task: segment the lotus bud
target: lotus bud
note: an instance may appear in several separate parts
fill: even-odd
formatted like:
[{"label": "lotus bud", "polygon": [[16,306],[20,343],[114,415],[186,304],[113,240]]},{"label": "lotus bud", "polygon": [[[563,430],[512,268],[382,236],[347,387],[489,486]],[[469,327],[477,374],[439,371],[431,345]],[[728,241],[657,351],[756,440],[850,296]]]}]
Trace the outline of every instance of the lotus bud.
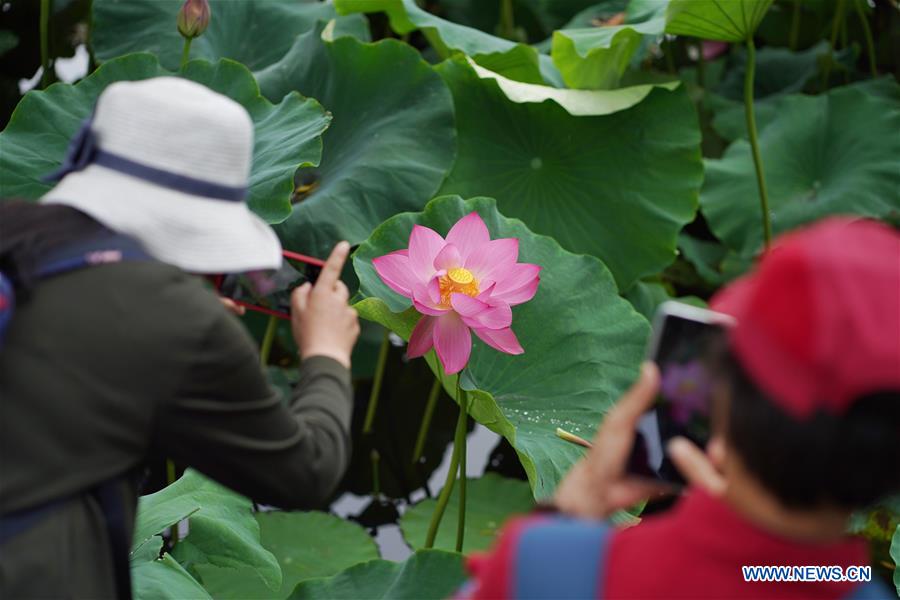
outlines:
[{"label": "lotus bud", "polygon": [[177,19],[177,25],[179,33],[187,39],[192,39],[201,35],[207,29],[210,19],[211,13],[208,0],[186,0],[179,13]]}]

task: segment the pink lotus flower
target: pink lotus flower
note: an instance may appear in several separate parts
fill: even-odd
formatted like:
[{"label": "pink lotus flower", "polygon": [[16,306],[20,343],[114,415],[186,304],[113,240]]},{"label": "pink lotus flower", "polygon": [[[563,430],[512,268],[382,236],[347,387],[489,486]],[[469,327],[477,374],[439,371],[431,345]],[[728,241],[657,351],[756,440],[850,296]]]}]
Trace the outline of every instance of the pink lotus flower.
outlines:
[{"label": "pink lotus flower", "polygon": [[446,240],[430,228],[415,225],[410,235],[409,247],[374,259],[373,264],[381,279],[394,291],[412,300],[414,306],[423,316],[416,325],[409,340],[408,353],[410,357],[422,356],[434,347],[446,373],[451,374],[461,371],[467,364],[471,351],[471,330],[489,346],[507,354],[520,354],[524,351],[510,327],[512,319],[511,307],[534,298],[539,282],[540,265],[518,263],[518,239],[512,238],[491,240],[486,225],[475,211],[458,221],[449,231]]}]

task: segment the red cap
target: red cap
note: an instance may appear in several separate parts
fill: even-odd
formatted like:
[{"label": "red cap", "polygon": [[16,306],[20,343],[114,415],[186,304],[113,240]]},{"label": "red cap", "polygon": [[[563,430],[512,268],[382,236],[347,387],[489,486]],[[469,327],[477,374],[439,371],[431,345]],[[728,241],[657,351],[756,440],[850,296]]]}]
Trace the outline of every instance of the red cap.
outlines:
[{"label": "red cap", "polygon": [[734,316],[738,321],[729,334],[731,349],[754,382],[787,412],[801,419],[821,410],[837,415],[848,409],[855,399],[868,393],[900,389],[900,235],[878,222],[841,217],[828,219],[784,236],[762,257],[754,272],[730,284],[711,300],[712,309]]}]

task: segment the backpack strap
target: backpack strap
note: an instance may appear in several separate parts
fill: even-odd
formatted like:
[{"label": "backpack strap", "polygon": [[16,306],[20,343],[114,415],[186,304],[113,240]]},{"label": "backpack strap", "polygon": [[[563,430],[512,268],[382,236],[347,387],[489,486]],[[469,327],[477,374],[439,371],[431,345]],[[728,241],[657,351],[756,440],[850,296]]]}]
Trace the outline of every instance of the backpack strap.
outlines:
[{"label": "backpack strap", "polygon": [[895,596],[883,582],[874,577],[871,581],[859,584],[848,594],[844,596],[844,600],[889,600]]},{"label": "backpack strap", "polygon": [[556,518],[535,525],[525,530],[520,536],[515,552],[513,565],[513,597],[519,600],[553,599],[558,600],[597,599],[604,585],[607,549],[614,529],[605,523],[570,519]]},{"label": "backpack strap", "polygon": [[[68,244],[41,258],[38,262],[34,275],[38,279],[47,278],[67,272],[87,267],[116,262],[146,260],[153,260],[136,239],[105,228],[99,234]],[[5,333],[11,322],[16,304],[15,289],[9,277],[0,271],[0,349],[2,349]]]}]

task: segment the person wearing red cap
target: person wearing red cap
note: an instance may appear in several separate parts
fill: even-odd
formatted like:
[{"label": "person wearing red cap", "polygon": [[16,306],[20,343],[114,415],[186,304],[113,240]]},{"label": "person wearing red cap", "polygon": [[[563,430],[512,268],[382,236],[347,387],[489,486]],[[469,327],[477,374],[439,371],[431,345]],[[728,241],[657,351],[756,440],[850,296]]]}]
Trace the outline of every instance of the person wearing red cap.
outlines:
[{"label": "person wearing red cap", "polygon": [[[712,438],[703,451],[684,438],[674,438],[666,451],[690,485],[671,510],[648,517],[630,529],[614,530],[599,519],[660,492],[650,483],[630,477],[624,472],[638,418],[654,401],[660,380],[654,364],[645,364],[640,378],[606,417],[587,456],[576,464],[558,488],[554,506],[568,517],[528,516],[507,525],[491,553],[470,558],[471,580],[459,598],[885,598],[894,596],[880,580],[866,581],[867,549],[864,541],[845,534],[850,513],[900,490],[900,235],[874,221],[833,218],[785,236],[762,258],[755,271],[714,296],[711,307],[737,319],[724,342],[709,358],[715,381],[712,403]],[[790,567],[764,573],[746,567]]]}]

